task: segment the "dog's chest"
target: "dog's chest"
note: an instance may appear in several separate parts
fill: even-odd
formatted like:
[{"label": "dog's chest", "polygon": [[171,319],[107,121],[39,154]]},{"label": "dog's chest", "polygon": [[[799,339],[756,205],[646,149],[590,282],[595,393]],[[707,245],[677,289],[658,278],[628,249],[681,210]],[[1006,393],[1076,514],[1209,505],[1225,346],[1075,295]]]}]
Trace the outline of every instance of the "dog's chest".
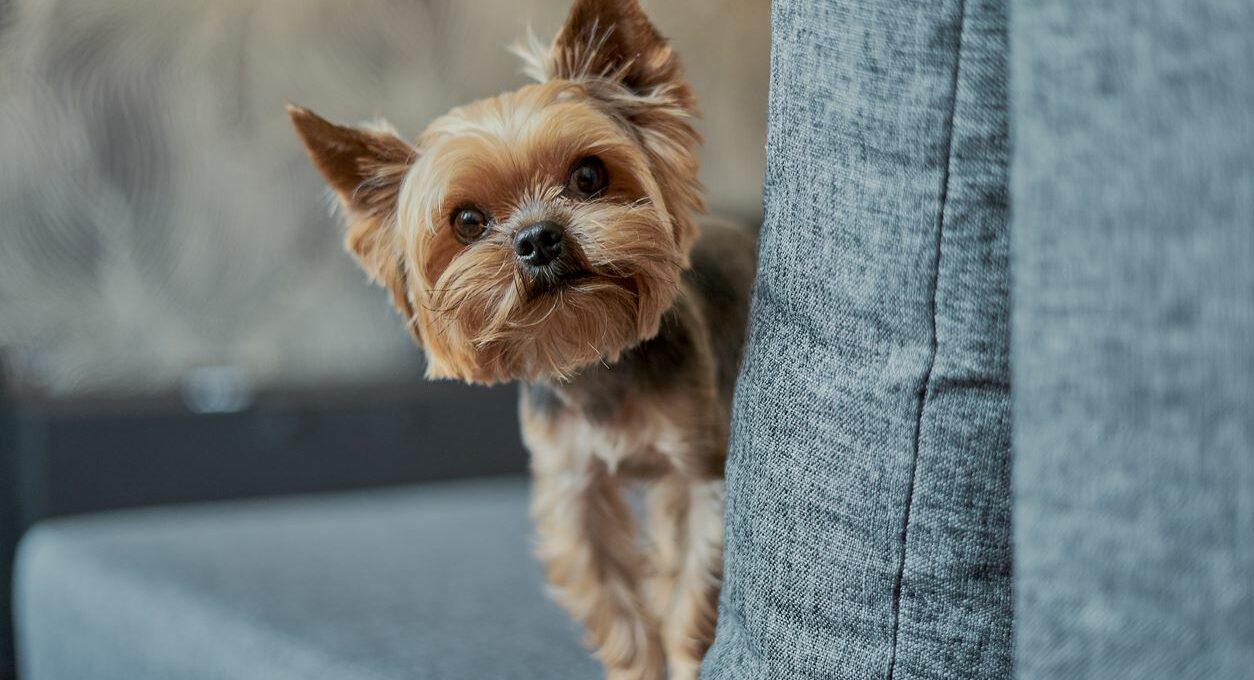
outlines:
[{"label": "dog's chest", "polygon": [[549,462],[562,465],[579,465],[593,458],[600,461],[611,471],[634,477],[648,478],[664,472],[671,461],[685,450],[685,431],[689,425],[677,409],[667,411],[668,400],[657,401],[634,398],[617,399],[612,408],[607,404],[572,404],[563,401],[557,394],[532,386],[523,393],[522,419],[524,440],[538,463]]},{"label": "dog's chest", "polygon": [[658,335],[625,352],[616,363],[590,366],[568,382],[538,382],[523,386],[521,412],[524,438],[533,455],[533,465],[550,463],[580,467],[590,458],[603,463],[609,470],[630,476],[649,478],[673,466],[692,467],[690,459],[694,450],[722,451],[727,412],[726,395],[720,390],[707,330],[690,296],[686,294],[664,315]]}]

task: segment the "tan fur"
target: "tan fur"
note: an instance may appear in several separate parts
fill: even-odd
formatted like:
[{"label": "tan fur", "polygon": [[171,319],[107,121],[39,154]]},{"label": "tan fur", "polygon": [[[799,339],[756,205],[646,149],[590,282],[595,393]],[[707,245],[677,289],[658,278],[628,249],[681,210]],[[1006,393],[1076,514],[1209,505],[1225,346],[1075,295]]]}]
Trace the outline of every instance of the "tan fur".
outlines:
[{"label": "tan fur", "polygon": [[[589,630],[589,640],[609,670],[625,666],[624,677],[660,678],[656,665],[665,657],[672,678],[695,678],[699,663],[713,637],[721,570],[723,484],[721,473],[727,434],[725,405],[715,396],[713,368],[706,357],[700,370],[702,389],[686,389],[653,398],[629,397],[611,428],[591,421],[576,409],[565,410],[557,417],[541,417],[525,398],[521,406],[524,440],[532,454],[532,469],[535,480],[532,509],[540,538],[539,556],[546,562],[557,599]],[[620,487],[634,479],[646,480],[646,549],[642,550],[629,514],[621,504]],[[582,398],[577,384],[557,388],[563,399],[577,404]],[[616,507],[616,513],[600,511],[580,520],[579,512],[591,512],[588,503]],[[629,636],[615,631],[622,625],[643,632]],[[610,604],[601,599],[616,593],[627,599]],[[615,567],[609,570],[596,559],[613,559]],[[571,498],[587,498],[572,504]]]},{"label": "tan fur", "polygon": [[[542,82],[451,110],[410,144],[385,130],[338,127],[303,109],[291,109],[292,119],[316,166],[339,196],[348,226],[348,247],[367,271],[389,290],[427,358],[428,376],[484,383],[518,380],[537,385],[546,404],[524,395],[519,408],[535,481],[532,510],[540,539],[539,548],[555,598],[580,622],[610,678],[695,678],[701,658],[712,639],[721,571],[723,468],[729,405],[710,326],[696,288],[681,280],[700,232],[695,217],[705,209],[697,177],[695,102],[676,55],[632,0],[578,0],[552,46],[527,53],[531,71]],[[519,231],[545,220],[564,228],[561,271],[555,281],[519,263],[514,244]],[[610,182],[603,194],[579,198],[566,189],[573,166],[591,156],[603,162]],[[488,232],[468,244],[456,235],[451,219],[469,207],[489,217]],[[646,483],[648,513],[642,537],[623,492],[632,480]]]},{"label": "tan fur", "polygon": [[[421,156],[407,179],[399,201],[406,258],[415,274],[410,288],[418,302],[417,325],[425,330],[429,376],[485,383],[570,374],[578,368],[603,358],[613,362],[623,349],[655,334],[660,316],[668,307],[684,260],[675,223],[665,209],[665,196],[650,168],[650,160],[630,136],[577,82],[558,81],[535,85],[455,110],[434,122],[420,138]],[[512,236],[521,227],[541,219],[557,219],[569,225],[583,263],[594,276],[541,300],[528,300],[513,265]],[[604,159],[612,176],[625,180],[601,201],[575,202],[557,195],[573,163],[590,154]],[[475,204],[499,221],[483,246],[461,250],[447,227],[448,213],[461,204]]]}]

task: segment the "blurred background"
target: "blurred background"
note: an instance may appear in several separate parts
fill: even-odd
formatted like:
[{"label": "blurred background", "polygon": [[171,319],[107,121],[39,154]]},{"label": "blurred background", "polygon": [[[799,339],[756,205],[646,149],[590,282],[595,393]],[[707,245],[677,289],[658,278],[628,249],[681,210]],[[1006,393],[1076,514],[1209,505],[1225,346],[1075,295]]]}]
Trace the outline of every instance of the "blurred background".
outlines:
[{"label": "blurred background", "polygon": [[[385,117],[410,136],[447,108],[525,83],[507,47],[531,26],[545,40],[553,35],[570,4],[564,0],[0,0],[0,508],[1,588],[0,678],[13,674],[7,610],[9,559],[20,531],[39,518],[117,507],[365,487],[474,475],[522,473],[526,460],[516,435],[514,391],[422,382],[421,361],[387,302],[341,250],[340,226],[332,217],[329,198],[290,129],[283,105],[296,102],[342,123]],[[703,173],[713,212],[755,224],[760,215],[769,41],[768,0],[645,0],[646,9],[682,53],[704,113]]]}]

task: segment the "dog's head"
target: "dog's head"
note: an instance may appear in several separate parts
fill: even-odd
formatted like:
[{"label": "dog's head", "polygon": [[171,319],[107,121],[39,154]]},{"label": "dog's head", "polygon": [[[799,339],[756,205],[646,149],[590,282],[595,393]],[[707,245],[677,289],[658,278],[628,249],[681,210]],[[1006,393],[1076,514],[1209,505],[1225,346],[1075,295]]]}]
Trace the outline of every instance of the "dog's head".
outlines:
[{"label": "dog's head", "polygon": [[340,199],[348,224],[347,246],[370,275],[387,289],[428,358],[428,376],[487,383],[516,379],[565,378],[595,361],[615,361],[622,351],[656,335],[662,314],[671,306],[696,230],[693,214],[704,209],[697,177],[695,103],[677,56],[633,0],[577,0],[552,46],[519,49],[538,83],[453,110],[432,123],[412,145],[387,126],[356,128],[336,126],[303,109],[290,108],[290,116],[314,163]]}]

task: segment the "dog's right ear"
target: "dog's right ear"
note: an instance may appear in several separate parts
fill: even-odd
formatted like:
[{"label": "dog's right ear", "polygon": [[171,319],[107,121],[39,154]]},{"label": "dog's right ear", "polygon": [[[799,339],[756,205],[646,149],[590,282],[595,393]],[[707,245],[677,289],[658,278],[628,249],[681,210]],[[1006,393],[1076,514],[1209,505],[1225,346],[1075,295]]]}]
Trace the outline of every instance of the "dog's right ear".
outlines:
[{"label": "dog's right ear", "polygon": [[638,0],[575,0],[564,24],[553,43],[550,56],[550,76],[576,81],[589,77],[606,77],[620,82],[630,90],[641,95],[655,94],[664,89],[669,90],[672,98],[687,110],[693,106],[690,90],[683,76],[678,56],[642,10]]},{"label": "dog's right ear", "polygon": [[335,125],[304,108],[289,105],[288,114],[315,167],[334,191],[344,211],[347,226],[346,246],[373,280],[390,290],[397,308],[406,316],[413,334],[417,336],[413,323],[414,311],[408,297],[402,247],[396,224],[398,194],[405,176],[417,157],[417,150],[389,129],[374,130]]}]

